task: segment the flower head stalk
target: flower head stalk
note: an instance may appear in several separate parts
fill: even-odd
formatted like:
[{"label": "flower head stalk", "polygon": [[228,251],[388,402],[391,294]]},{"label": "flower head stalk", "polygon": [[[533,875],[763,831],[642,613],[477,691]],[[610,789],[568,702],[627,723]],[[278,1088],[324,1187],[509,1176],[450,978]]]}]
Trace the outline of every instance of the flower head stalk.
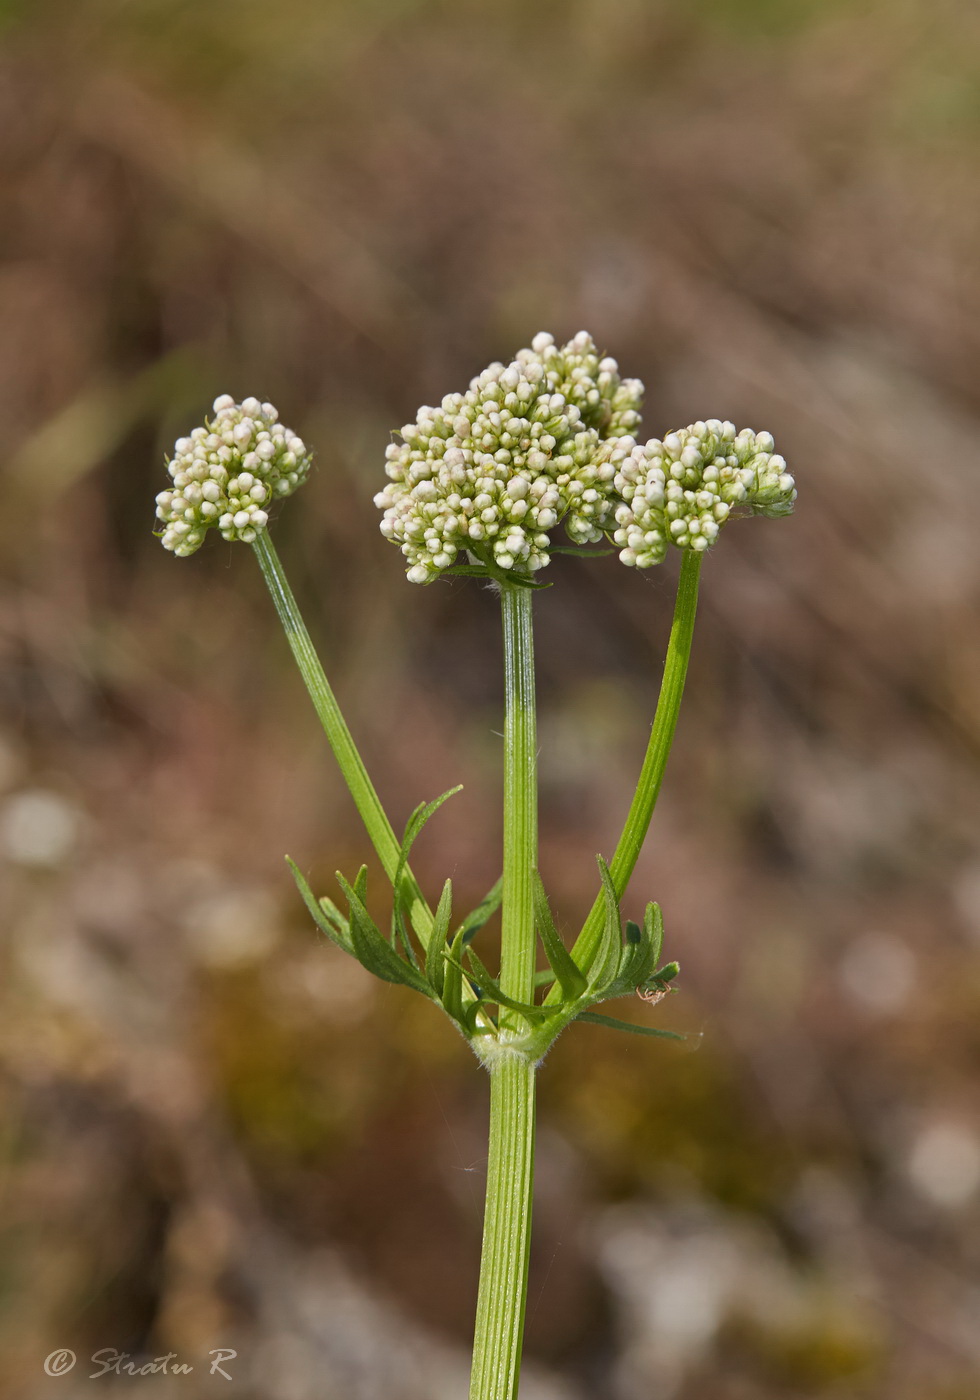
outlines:
[{"label": "flower head stalk", "polygon": [[238,403],[228,394],[214,400],[212,418],[177,442],[168,467],[174,486],[156,496],[156,516],[165,523],[160,542],[177,556],[186,557],[199,549],[209,529],[216,528],[225,539],[252,545],[295,660],[347,785],[387,876],[399,885],[416,932],[424,939],[432,928],[432,913],[422,896],[378,794],[373,785],[315,651],[267,529],[270,505],[296,491],[308,475],[313,456],[297,434],[279,423],[278,409],[251,396]]}]

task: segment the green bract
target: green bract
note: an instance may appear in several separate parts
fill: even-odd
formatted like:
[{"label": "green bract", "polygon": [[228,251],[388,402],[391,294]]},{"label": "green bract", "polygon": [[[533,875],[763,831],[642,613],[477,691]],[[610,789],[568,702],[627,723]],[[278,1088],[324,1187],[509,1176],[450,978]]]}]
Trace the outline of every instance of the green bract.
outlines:
[{"label": "green bract", "polygon": [[[537,1062],[567,1025],[578,1019],[644,1035],[679,1040],[677,1033],[596,1015],[590,1008],[603,1001],[639,992],[652,1000],[666,994],[678,968],[675,962],[658,968],[663,942],[663,921],[658,904],[648,904],[643,926],[621,920],[620,902],[605,862],[598,857],[604,903],[604,925],[601,939],[580,966],[557,932],[542,881],[535,871],[534,917],[548,969],[535,979],[543,1000],[522,1001],[508,996],[474,950],[472,940],[501,904],[502,882],[498,882],[475,910],[457,923],[453,920],[451,880],[445,883],[432,925],[421,938],[411,924],[411,884],[401,882],[412,844],[427,820],[457,788],[415,811],[406,828],[398,870],[394,879],[394,904],[387,936],[376,926],[365,905],[367,869],[362,867],[352,885],[338,872],[337,879],[349,909],[345,916],[328,896],[317,898],[296,864],[289,862],[303,901],[321,931],[377,978],[409,987],[441,1005],[482,1060],[491,1064],[502,1051]],[[518,1013],[525,1025],[523,1033],[501,1035],[499,1012],[505,1009]]]},{"label": "green bract", "polygon": [[167,465],[175,487],[156,495],[157,515],[165,527],[160,538],[163,546],[179,556],[189,556],[200,547],[208,530],[217,527],[225,539],[252,543],[268,521],[268,509],[274,500],[292,494],[307,476],[312,458],[300,437],[278,423],[278,413],[274,406],[248,397],[239,405],[227,394],[214,400],[214,418],[176,442],[173,459]]}]

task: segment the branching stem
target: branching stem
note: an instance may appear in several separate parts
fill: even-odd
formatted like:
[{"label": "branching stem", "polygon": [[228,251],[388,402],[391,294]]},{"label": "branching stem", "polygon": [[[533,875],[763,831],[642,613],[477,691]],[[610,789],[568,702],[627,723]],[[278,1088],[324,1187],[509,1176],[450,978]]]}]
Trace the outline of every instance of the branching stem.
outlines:
[{"label": "branching stem", "polygon": [[[702,553],[684,549],[672,624],[657,707],[650,738],[637,785],[621,836],[610,864],[610,871],[617,896],[623,895],[632,874],[649,827],[671,749],[684,690],[695,624]],[[606,907],[600,891],[572,951],[578,966],[588,966],[601,936]],[[547,1000],[554,1000],[554,992]]]},{"label": "branching stem", "polygon": [[[395,880],[399,864],[400,845],[376,790],[372,783],[320,663],[277,553],[267,531],[261,530],[254,542],[253,547],[297,665],[357,809],[388,878]],[[402,877],[408,884],[412,923],[424,944],[431,930],[433,917],[410,870],[406,869]]]}]

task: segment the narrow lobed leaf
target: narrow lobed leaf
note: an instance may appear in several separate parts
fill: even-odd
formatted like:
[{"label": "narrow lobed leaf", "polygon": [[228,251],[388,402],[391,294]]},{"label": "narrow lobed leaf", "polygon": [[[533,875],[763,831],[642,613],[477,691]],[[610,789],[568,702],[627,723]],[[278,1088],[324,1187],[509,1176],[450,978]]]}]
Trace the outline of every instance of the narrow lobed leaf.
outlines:
[{"label": "narrow lobed leaf", "polygon": [[535,917],[548,961],[568,1001],[576,1000],[586,990],[587,980],[567,949],[556,929],[545,889],[539,871],[534,871],[533,886]]},{"label": "narrow lobed leaf", "polygon": [[451,918],[452,896],[452,881],[447,879],[435,913],[433,925],[426,953],[425,966],[425,976],[438,997],[442,995],[445,976],[445,962],[444,957]]},{"label": "narrow lobed leaf", "polygon": [[658,903],[652,901],[647,905],[645,913],[644,926],[652,951],[652,958],[654,967],[658,963],[662,952],[664,933],[664,924],[662,912]]},{"label": "narrow lobed leaf", "polygon": [[[323,933],[346,952],[350,954],[354,952],[349,936],[340,922],[335,923],[326,909],[319,904],[307,881],[294,861],[288,855],[286,858],[303,901],[317,926]],[[339,911],[335,911],[340,920]]]},{"label": "narrow lobed leaf", "polygon": [[426,803],[419,804],[409,818],[405,828],[402,844],[402,859],[406,862],[412,846],[424,827],[431,818],[448,799],[463,789],[461,784],[446,791],[436,798]]},{"label": "narrow lobed leaf", "polygon": [[649,978],[653,970],[654,962],[651,947],[644,931],[638,943],[629,941],[623,948],[619,967],[615,981],[607,991],[607,995],[628,995]]},{"label": "narrow lobed leaf", "polygon": [[552,1016],[556,1010],[552,1007],[543,1007],[513,999],[503,992],[498,983],[484,966],[472,948],[467,948],[466,953],[483,996],[486,1000],[515,1011],[531,1019]]},{"label": "narrow lobed leaf", "polygon": [[615,978],[619,965],[622,943],[619,903],[608,867],[600,854],[597,858],[599,867],[605,904],[605,920],[603,932],[588,970],[590,991],[600,995],[608,988]]},{"label": "narrow lobed leaf", "polygon": [[369,972],[383,980],[408,986],[428,997],[432,996],[431,988],[420,972],[410,963],[398,955],[374,924],[355,888],[351,887],[338,871],[337,878],[350,906],[350,934],[354,955]]},{"label": "narrow lobed leaf", "polygon": [[342,914],[334,902],[329,896],[323,895],[318,898],[317,902],[328,919],[349,939],[349,921]]},{"label": "narrow lobed leaf", "polygon": [[682,1041],[687,1040],[685,1035],[659,1028],[643,1026],[638,1024],[627,1022],[598,1013],[590,1012],[584,1012],[575,1017],[576,1021],[581,1021],[631,1033],[653,1037]]},{"label": "narrow lobed leaf", "polygon": [[570,555],[586,559],[606,557],[618,552],[616,548],[602,549],[604,548],[592,549],[576,546],[560,546],[551,545],[549,551],[552,555],[557,554]]},{"label": "narrow lobed leaf", "polygon": [[462,930],[456,934],[449,951],[443,950],[444,977],[441,998],[443,1006],[450,1017],[465,1027],[464,1005],[462,995],[462,980],[463,970],[460,960],[462,953]]},{"label": "narrow lobed leaf", "polygon": [[409,907],[404,888],[404,877],[412,847],[425,825],[446,801],[462,789],[462,785],[458,785],[428,803],[422,803],[413,811],[406,824],[399,852],[399,858],[392,884],[393,885],[395,911]]},{"label": "narrow lobed leaf", "polygon": [[392,924],[392,934],[389,945],[396,949],[399,942],[407,959],[416,969],[420,969],[420,963],[410,937],[406,923],[404,909],[400,902],[396,902],[393,909]]}]

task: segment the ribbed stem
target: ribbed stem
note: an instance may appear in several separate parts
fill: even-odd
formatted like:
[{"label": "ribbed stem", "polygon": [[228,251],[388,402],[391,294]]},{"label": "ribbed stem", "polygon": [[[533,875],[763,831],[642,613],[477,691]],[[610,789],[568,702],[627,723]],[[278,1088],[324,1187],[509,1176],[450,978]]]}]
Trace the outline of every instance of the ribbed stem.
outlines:
[{"label": "ribbed stem", "polygon": [[[537,749],[531,589],[505,584],[501,589],[504,649],[505,689],[503,852],[503,887],[500,984],[503,991],[516,1000],[529,1001],[532,995],[535,960],[534,910],[532,877],[537,863]],[[514,1027],[522,1031],[525,1025],[517,1013],[507,1013]],[[502,1012],[501,1024],[509,1024]]]},{"label": "ribbed stem", "polygon": [[[395,879],[399,862],[400,845],[351,735],[312,643],[277,553],[267,531],[258,532],[253,547],[297,665],[355,804],[388,878]],[[407,882],[412,923],[424,943],[427,939],[432,925],[432,915],[410,870],[406,869],[402,878]]]},{"label": "ribbed stem", "polygon": [[[617,895],[622,896],[632,874],[650,824],[672,745],[684,689],[695,624],[702,553],[684,550],[671,630],[658,702],[649,742],[636,789],[621,836],[610,864],[610,871]],[[573,949],[573,955],[580,966],[588,966],[602,932],[605,915],[604,898],[599,893]],[[553,1000],[557,994],[554,990],[546,1000]]]},{"label": "ribbed stem", "polygon": [[[482,1258],[469,1400],[515,1400],[518,1390],[526,1297],[533,1186],[535,1087],[535,1065],[523,1055],[506,1048],[507,1039],[519,1037],[527,1028],[519,1013],[500,1008],[502,1052],[488,1059],[491,1078],[489,1153]],[[504,742],[504,853],[500,983],[504,993],[518,1001],[532,1000],[535,946],[532,875],[537,863],[537,756],[531,590],[505,584],[501,587],[504,647],[506,707]]]},{"label": "ribbed stem", "polygon": [[486,1209],[469,1400],[514,1400],[518,1393],[526,1302],[533,1184],[535,1115],[535,1065],[522,1056],[514,1054],[501,1057],[491,1067],[490,1130]]}]

